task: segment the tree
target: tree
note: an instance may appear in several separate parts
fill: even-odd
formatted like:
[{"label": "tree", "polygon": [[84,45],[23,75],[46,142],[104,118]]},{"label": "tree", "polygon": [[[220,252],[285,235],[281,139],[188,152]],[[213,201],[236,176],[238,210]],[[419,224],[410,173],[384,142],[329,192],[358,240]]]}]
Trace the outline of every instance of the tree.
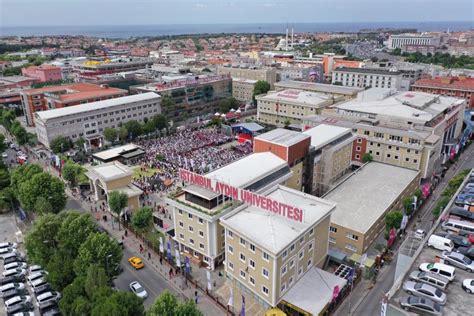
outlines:
[{"label": "tree", "polygon": [[403,216],[402,212],[398,211],[391,211],[393,212],[389,212],[385,217],[386,230],[388,231],[392,228],[400,229],[399,228],[401,227],[401,223],[403,218]]},{"label": "tree", "polygon": [[0,134],[0,154],[4,152],[7,148],[6,144],[5,143],[5,136],[2,134]]},{"label": "tree", "polygon": [[118,134],[117,130],[109,127],[104,129],[103,133],[105,140],[112,143],[116,141]]},{"label": "tree", "polygon": [[147,122],[143,124],[142,128],[143,134],[147,134],[146,135],[153,133],[156,129],[156,127],[153,121],[154,120],[148,120]]},{"label": "tree", "polygon": [[[125,193],[117,191],[113,191],[109,193],[108,198],[109,202],[108,202],[110,210],[119,218],[122,211],[128,204],[128,197]],[[119,221],[119,231],[120,229],[120,219]]]},{"label": "tree", "polygon": [[20,185],[21,184],[26,182],[31,179],[34,175],[43,172],[42,168],[39,165],[35,164],[26,164],[28,165],[23,165],[15,168],[11,174],[11,185],[14,190],[18,193]]},{"label": "tree", "polygon": [[64,183],[59,179],[45,172],[37,173],[29,180],[20,184],[18,195],[19,200],[24,208],[32,212],[33,212],[36,201],[39,197],[43,197],[49,201],[52,207],[50,212],[57,213],[64,209],[67,199],[65,194]]},{"label": "tree", "polygon": [[83,171],[83,168],[78,164],[70,160],[67,160],[63,167],[62,172],[62,177],[68,182],[70,187],[76,187],[80,176]]},{"label": "tree", "polygon": [[76,316],[83,315],[90,315],[90,311],[92,307],[86,296],[86,293],[84,289],[85,280],[85,276],[80,277],[76,277],[72,283],[65,287],[62,293],[62,297],[59,303],[60,308],[61,312],[65,315],[72,315]]},{"label": "tree", "polygon": [[183,303],[178,302],[177,298],[168,290],[164,290],[160,295],[150,307],[146,314],[149,316],[159,316],[163,315],[184,316],[201,316],[203,315],[197,308],[195,304],[191,299]]},{"label": "tree", "polygon": [[107,288],[109,283],[109,279],[107,275],[105,270],[101,267],[93,264],[88,269],[84,285],[84,289],[88,297],[91,298],[95,295],[100,288]]},{"label": "tree", "polygon": [[10,186],[11,182],[10,177],[10,173],[9,173],[7,168],[2,165],[0,161],[0,190],[2,190]]},{"label": "tree", "polygon": [[158,115],[154,115],[152,119],[153,123],[156,128],[157,129],[161,131],[162,130],[168,127],[168,124],[165,116],[160,114]]},{"label": "tree", "polygon": [[139,122],[135,120],[130,120],[124,124],[124,127],[127,129],[128,133],[128,137],[132,138],[133,139],[139,136],[143,133],[143,130],[141,125],[140,122]]},{"label": "tree", "polygon": [[25,244],[29,259],[39,265],[46,267],[54,254],[57,241],[56,238],[62,222],[61,217],[56,214],[52,214],[48,213],[40,216],[33,222],[33,226],[25,238]]},{"label": "tree", "polygon": [[403,199],[403,206],[406,214],[409,215],[412,213],[413,209],[413,198],[411,197],[407,197]]},{"label": "tree", "polygon": [[119,130],[118,133],[119,139],[122,141],[126,141],[128,137],[128,131],[126,127],[122,126]]},{"label": "tree", "polygon": [[161,100],[161,103],[160,101],[162,111],[165,116],[169,115],[169,114],[175,110],[175,103],[174,99],[170,96],[168,95],[164,95]]},{"label": "tree", "polygon": [[86,213],[82,214],[74,211],[70,211],[65,213],[63,221],[59,231],[57,237],[60,247],[64,252],[68,253],[71,258],[73,258],[77,256],[80,246],[87,240],[88,236],[97,231],[97,224],[93,220],[90,215]]},{"label": "tree", "polygon": [[73,268],[73,260],[65,251],[56,249],[56,252],[52,255],[46,268],[49,273],[46,278],[53,288],[58,291],[62,291],[65,287],[73,282],[75,275]]},{"label": "tree", "polygon": [[365,163],[373,161],[373,156],[369,153],[365,153],[362,157],[362,161]]},{"label": "tree", "polygon": [[43,214],[50,213],[52,209],[52,206],[48,199],[42,196],[41,196],[37,198],[34,205],[34,211],[38,214]]},{"label": "tree", "polygon": [[233,97],[228,97],[230,98],[225,99],[220,102],[220,106],[219,109],[222,113],[226,113],[230,111],[229,110],[233,108],[235,109],[238,105],[238,101]]},{"label": "tree", "polygon": [[153,212],[151,208],[149,207],[143,207],[134,212],[132,216],[131,222],[132,226],[135,230],[142,231],[147,231],[150,227],[152,225],[153,217]]},{"label": "tree", "polygon": [[55,138],[50,142],[50,147],[53,152],[57,154],[62,153],[67,151],[73,147],[73,143],[70,139],[63,136],[59,136]]},{"label": "tree", "polygon": [[86,275],[90,265],[95,264],[105,269],[108,275],[112,276],[116,274],[116,268],[120,262],[122,255],[122,250],[117,242],[104,233],[94,233],[89,235],[85,242],[80,246],[78,255],[74,261],[74,270],[78,276]]},{"label": "tree", "polygon": [[255,101],[255,96],[266,93],[270,90],[271,86],[270,85],[267,81],[262,80],[258,80],[255,84],[254,87],[253,98]]}]

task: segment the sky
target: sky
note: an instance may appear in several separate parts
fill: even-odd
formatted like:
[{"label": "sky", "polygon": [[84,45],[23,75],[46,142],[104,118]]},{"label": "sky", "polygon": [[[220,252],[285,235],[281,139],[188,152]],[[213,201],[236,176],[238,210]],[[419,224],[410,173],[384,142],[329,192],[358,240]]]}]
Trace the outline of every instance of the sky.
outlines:
[{"label": "sky", "polygon": [[0,0],[0,26],[47,26],[56,25],[60,26],[105,25],[152,25],[175,24],[209,24],[232,23],[284,23],[323,22],[399,22],[408,21],[412,22],[425,21],[474,21],[474,0],[285,0],[124,0]]}]

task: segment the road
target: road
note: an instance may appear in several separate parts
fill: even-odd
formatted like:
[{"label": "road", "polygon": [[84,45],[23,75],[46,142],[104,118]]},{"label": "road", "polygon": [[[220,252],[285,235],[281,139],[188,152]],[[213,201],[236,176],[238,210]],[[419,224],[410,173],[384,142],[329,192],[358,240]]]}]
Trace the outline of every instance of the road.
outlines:
[{"label": "road", "polygon": [[[374,315],[378,315],[380,312],[380,305],[384,294],[388,292],[394,283],[394,278],[396,267],[396,260],[397,256],[395,254],[394,259],[390,265],[386,265],[380,272],[375,285],[369,292],[369,294],[355,307],[356,301],[351,301],[352,305],[351,314],[349,311],[348,301],[347,299],[339,309],[336,315],[355,315],[359,316]],[[449,169],[446,176],[440,183],[431,196],[429,202],[423,209],[421,216],[421,222],[417,223],[417,227],[427,231],[430,229],[433,217],[431,211],[445,188],[450,178],[451,178],[460,171],[467,169],[474,168],[474,146],[471,146],[464,152],[456,166]],[[416,221],[412,221],[407,230],[413,229],[413,225]],[[356,289],[357,290],[364,290],[362,289]]]}]

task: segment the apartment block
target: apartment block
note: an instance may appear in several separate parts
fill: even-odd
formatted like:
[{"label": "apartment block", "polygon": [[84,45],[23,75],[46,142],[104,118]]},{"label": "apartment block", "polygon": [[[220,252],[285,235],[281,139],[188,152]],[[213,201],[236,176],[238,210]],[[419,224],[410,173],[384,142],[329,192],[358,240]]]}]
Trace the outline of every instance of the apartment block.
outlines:
[{"label": "apartment block", "polygon": [[268,82],[273,89],[273,87],[276,81],[276,69],[268,67],[259,67],[239,66],[233,67],[235,66],[221,66],[217,68],[217,74],[222,75],[228,75],[233,78],[236,78],[252,80],[263,80]]},{"label": "apartment block", "polygon": [[25,76],[37,79],[40,82],[58,81],[62,79],[61,68],[56,66],[48,65],[41,65],[39,66],[31,66],[26,68],[22,68],[22,75]]},{"label": "apartment block", "polygon": [[366,87],[379,88],[393,88],[399,90],[408,90],[409,87],[404,86],[403,81],[403,73],[396,71],[378,69],[358,68],[353,68],[342,67],[333,70],[331,84],[353,87],[366,88]]},{"label": "apartment block", "polygon": [[246,103],[251,103],[253,100],[253,96],[255,84],[257,80],[244,79],[238,78],[233,78],[232,81],[232,96],[238,101]]}]

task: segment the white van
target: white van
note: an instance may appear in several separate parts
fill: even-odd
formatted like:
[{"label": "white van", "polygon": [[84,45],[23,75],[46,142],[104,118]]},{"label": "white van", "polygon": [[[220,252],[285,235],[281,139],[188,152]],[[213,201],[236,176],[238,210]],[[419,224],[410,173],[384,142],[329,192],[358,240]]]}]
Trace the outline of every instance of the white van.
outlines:
[{"label": "white van", "polygon": [[441,228],[442,230],[447,231],[459,232],[460,230],[470,233],[474,233],[474,223],[467,221],[452,219],[448,219],[448,220],[442,223]]},{"label": "white van", "polygon": [[430,272],[435,274],[440,275],[448,279],[449,281],[453,281],[455,278],[455,268],[451,266],[445,264],[439,263],[423,263],[419,266],[419,270],[426,272]]},{"label": "white van", "polygon": [[449,239],[433,234],[429,237],[427,245],[430,247],[443,251],[452,251],[454,248],[454,243]]}]

